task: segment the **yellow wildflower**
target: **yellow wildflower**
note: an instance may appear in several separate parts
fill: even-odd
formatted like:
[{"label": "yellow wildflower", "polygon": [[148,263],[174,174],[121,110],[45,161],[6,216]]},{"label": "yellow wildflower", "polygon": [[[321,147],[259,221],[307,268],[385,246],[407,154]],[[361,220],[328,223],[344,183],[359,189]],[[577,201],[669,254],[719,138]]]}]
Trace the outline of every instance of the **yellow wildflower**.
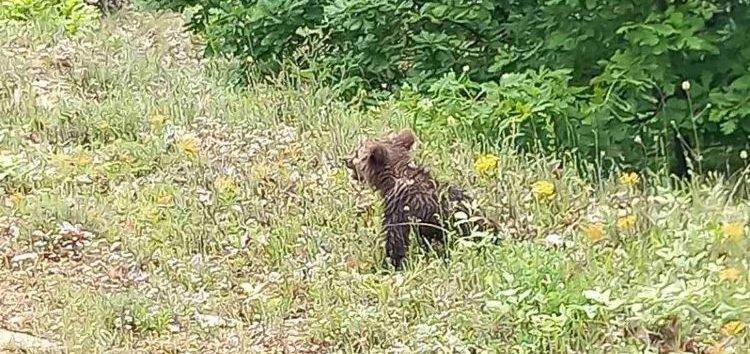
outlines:
[{"label": "yellow wildflower", "polygon": [[76,158],[76,162],[78,166],[83,167],[89,165],[91,161],[91,157],[86,154],[82,152],[78,154]]},{"label": "yellow wildflower", "polygon": [[479,156],[476,160],[474,164],[475,169],[478,173],[483,174],[489,172],[493,169],[497,167],[499,162],[499,157],[491,154],[487,154],[485,155]]},{"label": "yellow wildflower", "polygon": [[732,336],[737,334],[741,332],[745,329],[746,325],[744,322],[740,321],[730,321],[722,326],[720,332],[725,336]]},{"label": "yellow wildflower", "polygon": [[620,174],[619,180],[621,184],[628,186],[634,186],[640,182],[640,176],[635,172],[631,172],[627,173],[624,173]]},{"label": "yellow wildflower", "polygon": [[738,269],[733,267],[729,267],[724,269],[719,272],[719,279],[722,281],[734,281],[740,278],[742,274],[742,272]]},{"label": "yellow wildflower", "polygon": [[215,188],[219,191],[221,192],[234,189],[235,185],[235,181],[229,176],[220,176],[215,179],[214,184]]},{"label": "yellow wildflower", "polygon": [[64,153],[56,153],[52,156],[52,160],[59,165],[67,165],[71,163],[72,159],[72,157]]},{"label": "yellow wildflower", "polygon": [[163,195],[157,200],[157,204],[161,205],[162,206],[167,206],[171,204],[172,204],[172,197],[169,195],[165,195],[167,194]]},{"label": "yellow wildflower", "polygon": [[592,242],[597,242],[604,238],[605,231],[604,230],[604,226],[600,223],[593,223],[587,225],[582,229],[587,238]]},{"label": "yellow wildflower", "polygon": [[149,220],[155,219],[158,215],[158,211],[156,208],[152,207],[147,207],[142,210],[144,218],[148,219]]},{"label": "yellow wildflower", "polygon": [[10,193],[12,194],[8,195],[8,200],[14,205],[19,205],[23,198],[23,195],[19,193]]},{"label": "yellow wildflower", "polygon": [[335,169],[330,172],[330,177],[333,179],[341,181],[346,181],[346,179],[348,176],[346,172],[341,169]]},{"label": "yellow wildflower", "polygon": [[631,215],[624,216],[619,218],[618,219],[616,223],[618,228],[622,230],[627,230],[631,229],[635,226],[637,219],[636,215],[631,214]]},{"label": "yellow wildflower", "polygon": [[727,223],[723,224],[721,228],[721,232],[729,239],[735,241],[740,240],[744,235],[744,224],[737,222],[733,222],[731,223]]},{"label": "yellow wildflower", "polygon": [[149,118],[149,122],[151,125],[158,126],[162,125],[166,120],[166,117],[162,115],[158,114],[157,114],[155,115],[154,115]]},{"label": "yellow wildflower", "polygon": [[283,154],[291,159],[296,159],[299,157],[300,153],[300,145],[295,143],[288,146],[284,148],[283,153]]},{"label": "yellow wildflower", "polygon": [[552,199],[555,194],[555,189],[554,185],[550,182],[546,181],[537,181],[532,184],[532,191],[537,197],[542,198]]},{"label": "yellow wildflower", "polygon": [[184,153],[191,155],[195,155],[199,152],[200,146],[200,140],[195,137],[183,137],[176,142],[177,147]]}]

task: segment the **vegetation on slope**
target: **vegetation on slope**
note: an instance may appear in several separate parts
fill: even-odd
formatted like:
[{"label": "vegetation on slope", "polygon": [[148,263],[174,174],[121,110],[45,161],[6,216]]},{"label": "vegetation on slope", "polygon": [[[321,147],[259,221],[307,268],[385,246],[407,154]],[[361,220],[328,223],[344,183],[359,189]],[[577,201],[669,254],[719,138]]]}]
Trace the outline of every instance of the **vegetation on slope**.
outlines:
[{"label": "vegetation on slope", "polygon": [[356,111],[335,100],[328,89],[282,80],[277,84],[254,84],[243,90],[228,85],[228,63],[201,58],[201,45],[182,31],[182,22],[174,14],[126,10],[102,20],[101,26],[66,34],[60,23],[34,18],[27,22],[9,22],[0,27],[0,185],[3,191],[0,222],[0,328],[31,333],[60,343],[70,352],[368,352],[641,353],[646,346],[718,353],[750,347],[745,323],[750,322],[747,225],[750,205],[732,197],[747,184],[747,177],[731,185],[718,178],[676,190],[657,177],[628,174],[592,186],[556,159],[505,152],[480,158],[471,147],[422,134],[417,157],[443,178],[465,186],[505,224],[507,234],[531,236],[529,241],[509,241],[497,247],[458,246],[450,263],[415,252],[408,270],[398,273],[381,270],[380,207],[374,194],[351,183],[339,161],[361,134],[375,135],[404,126],[411,121],[395,107],[384,106],[372,111]]},{"label": "vegetation on slope", "polygon": [[[289,62],[302,66],[306,74],[314,73],[340,89],[344,96],[358,96],[365,90],[367,98],[393,97],[406,100],[405,110],[423,130],[446,131],[452,136],[487,148],[509,138],[513,147],[559,155],[568,153],[597,164],[606,173],[611,165],[658,171],[669,170],[681,176],[709,171],[737,172],[745,165],[738,152],[750,149],[750,2],[746,0],[642,0],[532,1],[474,0],[296,0],[270,1],[244,0],[199,1],[193,0],[148,0],[152,5],[185,11],[191,16],[187,26],[207,39],[207,55],[235,57],[243,67],[275,74]],[[419,98],[435,103],[428,109],[418,106]]]}]

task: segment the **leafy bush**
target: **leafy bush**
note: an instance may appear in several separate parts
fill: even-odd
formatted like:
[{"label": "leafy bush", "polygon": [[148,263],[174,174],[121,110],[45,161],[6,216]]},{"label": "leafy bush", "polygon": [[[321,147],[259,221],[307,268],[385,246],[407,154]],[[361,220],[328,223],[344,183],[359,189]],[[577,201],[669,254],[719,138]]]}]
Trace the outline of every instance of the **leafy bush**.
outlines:
[{"label": "leafy bush", "polygon": [[572,117],[576,115],[577,98],[574,91],[568,85],[570,70],[551,70],[543,68],[537,71],[531,70],[521,73],[508,74],[494,82],[478,83],[470,80],[464,75],[457,77],[453,74],[448,74],[428,87],[426,92],[429,99],[407,86],[402,92],[398,105],[407,115],[418,130],[425,131],[447,128],[455,135],[460,136],[471,137],[474,143],[491,147],[502,145],[501,139],[509,140],[514,145],[533,150],[560,151],[562,146],[573,147],[576,137],[571,133],[579,128],[579,121],[568,121],[559,117]]},{"label": "leafy bush", "polygon": [[63,25],[65,29],[68,33],[76,33],[82,28],[91,26],[96,23],[99,15],[97,9],[87,4],[82,0],[0,0],[0,24],[7,21],[29,21],[33,19],[43,19],[53,23]]},{"label": "leafy bush", "polygon": [[[351,95],[357,89],[392,91],[406,84],[404,109],[421,122],[447,128],[448,117],[461,118],[462,137],[484,136],[490,143],[515,132],[519,118],[534,129],[523,139],[541,139],[539,147],[573,149],[589,157],[605,157],[609,162],[658,167],[669,163],[683,175],[692,160],[707,168],[720,168],[725,164],[738,166],[740,149],[747,149],[750,138],[750,2],[746,0],[720,1],[683,0],[679,1],[493,1],[489,0],[427,1],[387,0],[234,0],[228,1],[150,0],[165,8],[192,9],[191,29],[203,33],[209,44],[209,54],[230,54],[264,72],[277,72],[285,61],[321,72]],[[414,109],[414,93],[434,99],[438,106],[428,113]],[[454,79],[456,74],[463,75],[460,83]]]},{"label": "leafy bush", "polygon": [[371,89],[406,81],[423,86],[435,81],[443,74],[460,69],[468,64],[472,69],[471,76],[481,82],[499,78],[499,64],[511,60],[510,56],[498,54],[499,50],[508,47],[502,24],[505,17],[501,6],[490,1],[453,1],[451,6],[434,2],[419,3],[412,1],[374,0],[283,0],[275,1],[241,0],[220,1],[176,0],[149,0],[162,8],[177,9],[192,8],[192,19],[189,25],[190,29],[204,34],[208,44],[208,54],[229,54],[245,59],[249,58],[264,70],[278,70],[280,61],[291,60],[300,65],[308,65],[307,58],[296,55],[301,51],[306,53],[314,48],[323,53],[321,59],[340,79],[357,78],[360,86]]}]

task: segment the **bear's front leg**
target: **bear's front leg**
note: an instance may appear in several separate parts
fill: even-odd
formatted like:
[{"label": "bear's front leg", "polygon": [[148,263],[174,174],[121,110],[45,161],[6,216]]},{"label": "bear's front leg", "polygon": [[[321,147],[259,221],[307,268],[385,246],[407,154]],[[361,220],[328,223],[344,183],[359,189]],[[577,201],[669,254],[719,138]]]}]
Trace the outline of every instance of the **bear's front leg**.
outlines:
[{"label": "bear's front leg", "polygon": [[391,261],[396,270],[402,270],[404,261],[409,248],[409,227],[405,212],[403,208],[399,208],[395,205],[387,205],[383,221],[383,226],[386,236],[386,255]]}]

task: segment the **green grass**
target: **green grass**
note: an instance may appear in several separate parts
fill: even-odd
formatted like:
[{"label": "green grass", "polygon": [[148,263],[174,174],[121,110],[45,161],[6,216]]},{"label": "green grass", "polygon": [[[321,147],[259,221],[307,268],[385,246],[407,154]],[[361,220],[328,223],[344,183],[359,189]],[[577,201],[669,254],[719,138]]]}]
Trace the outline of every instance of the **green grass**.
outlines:
[{"label": "green grass", "polygon": [[[375,194],[351,183],[339,162],[362,135],[380,134],[408,125],[397,110],[387,107],[365,112],[352,110],[325,90],[297,83],[257,84],[242,90],[227,85],[228,64],[201,59],[199,42],[182,32],[178,15],[124,10],[93,30],[71,35],[43,22],[9,24],[0,28],[0,148],[3,195],[0,225],[0,327],[22,331],[61,342],[70,353],[125,352],[337,352],[642,353],[647,343],[630,333],[667,331],[672,317],[680,327],[677,335],[651,340],[653,347],[696,341],[701,349],[720,342],[740,353],[750,348],[747,330],[726,337],[719,328],[732,321],[750,322],[750,301],[747,226],[750,204],[732,199],[732,192],[747,187],[747,175],[730,184],[720,178],[675,189],[656,176],[645,176],[636,189],[615,180],[592,186],[567,167],[558,175],[550,167],[554,159],[502,152],[495,175],[480,175],[471,167],[478,151],[421,134],[417,157],[440,177],[467,187],[513,236],[532,236],[528,241],[508,241],[495,248],[460,243],[448,264],[414,251],[408,269],[399,273],[379,269],[383,251],[378,202]],[[553,201],[538,201],[530,186],[537,180],[551,181],[556,188]],[[741,223],[745,237],[732,241],[721,228],[727,223]],[[597,221],[604,227],[603,239],[595,243],[582,229]],[[618,217],[636,215],[632,229],[617,231]],[[567,246],[554,248],[544,241],[552,234],[559,234]],[[739,271],[735,279],[721,280],[720,273],[730,267]],[[40,257],[22,262],[14,257],[34,252]],[[66,221],[88,232],[59,229]]]}]

